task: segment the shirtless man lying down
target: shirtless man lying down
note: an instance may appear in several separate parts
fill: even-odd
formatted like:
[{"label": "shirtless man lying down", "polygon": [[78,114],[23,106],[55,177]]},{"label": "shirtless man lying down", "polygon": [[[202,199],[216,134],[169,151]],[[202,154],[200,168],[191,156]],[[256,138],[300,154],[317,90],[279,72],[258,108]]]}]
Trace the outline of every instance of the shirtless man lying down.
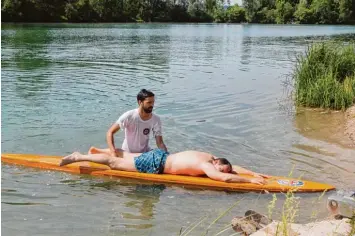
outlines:
[{"label": "shirtless man lying down", "polygon": [[197,176],[206,175],[210,178],[217,181],[240,183],[252,183],[261,185],[266,183],[261,174],[255,174],[256,178],[246,178],[233,173],[233,169],[232,166],[228,160],[224,158],[217,158],[208,153],[195,151],[185,151],[172,154],[160,149],[154,149],[150,151],[142,153],[131,153],[120,151],[118,157],[111,156],[105,153],[91,154],[86,155],[75,152],[63,158],[60,164],[62,166],[76,162],[85,161],[89,161],[109,166],[111,169],[135,172],[162,174],[162,173],[169,174],[182,175]]}]

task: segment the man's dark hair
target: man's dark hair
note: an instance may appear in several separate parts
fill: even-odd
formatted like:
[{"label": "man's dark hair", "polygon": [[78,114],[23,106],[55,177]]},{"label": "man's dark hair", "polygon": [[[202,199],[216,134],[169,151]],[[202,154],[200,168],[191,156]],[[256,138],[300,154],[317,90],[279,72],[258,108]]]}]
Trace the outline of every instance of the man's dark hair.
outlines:
[{"label": "man's dark hair", "polygon": [[139,101],[143,102],[146,98],[150,97],[154,97],[155,96],[154,93],[148,90],[144,89],[142,89],[137,95],[137,101]]},{"label": "man's dark hair", "polygon": [[220,161],[219,162],[219,164],[224,165],[228,165],[230,168],[230,174],[232,171],[232,166],[230,162],[225,158],[217,158],[216,160]]}]

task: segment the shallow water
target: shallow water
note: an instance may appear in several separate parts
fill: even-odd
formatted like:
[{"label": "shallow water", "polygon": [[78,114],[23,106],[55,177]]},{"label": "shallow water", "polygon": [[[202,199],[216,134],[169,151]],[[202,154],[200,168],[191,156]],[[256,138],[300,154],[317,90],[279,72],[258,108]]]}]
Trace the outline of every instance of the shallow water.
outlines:
[{"label": "shallow water", "polygon": [[[64,155],[76,150],[84,152],[92,145],[105,147],[105,134],[109,126],[125,111],[136,107],[135,96],[141,88],[152,89],[158,97],[155,112],[162,117],[165,142],[171,152],[193,149],[206,151],[229,158],[232,162],[257,171],[275,175],[288,175],[291,171],[295,177],[302,175],[305,179],[332,184],[341,189],[355,189],[355,149],[343,134],[344,114],[339,112],[334,114],[306,109],[295,111],[288,99],[284,84],[293,68],[296,54],[303,52],[309,43],[334,39],[345,41],[355,38],[355,26],[281,26],[194,24],[46,24],[42,25],[2,25],[2,70],[1,74],[2,118],[2,152]],[[177,235],[180,230],[207,214],[206,220],[195,230],[200,234],[219,214],[238,201],[242,202],[212,227],[209,232],[217,232],[230,222],[231,218],[252,208],[265,214],[272,195],[249,193],[233,193],[150,184],[131,180],[89,177],[35,169],[2,165],[2,233],[12,235],[124,235]],[[322,218],[327,216],[325,197],[318,201],[319,194],[299,194],[302,208],[296,221],[303,222],[315,217]],[[278,201],[274,213],[275,218],[280,216],[282,201]],[[123,135],[121,131],[116,137],[116,144],[122,143]],[[284,199],[280,193],[277,198]]]}]

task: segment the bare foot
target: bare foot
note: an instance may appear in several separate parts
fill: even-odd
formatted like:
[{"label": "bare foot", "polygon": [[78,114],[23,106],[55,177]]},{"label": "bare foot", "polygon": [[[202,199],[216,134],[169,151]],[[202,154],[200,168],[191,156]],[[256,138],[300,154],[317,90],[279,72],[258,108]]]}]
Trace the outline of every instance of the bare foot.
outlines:
[{"label": "bare foot", "polygon": [[59,165],[60,166],[62,166],[70,164],[75,162],[76,160],[77,162],[77,156],[80,154],[77,152],[75,152],[71,154],[67,156],[66,156],[63,158],[62,159]]},{"label": "bare foot", "polygon": [[99,149],[93,146],[91,147],[90,148],[88,152],[88,154],[100,154],[101,152]]}]

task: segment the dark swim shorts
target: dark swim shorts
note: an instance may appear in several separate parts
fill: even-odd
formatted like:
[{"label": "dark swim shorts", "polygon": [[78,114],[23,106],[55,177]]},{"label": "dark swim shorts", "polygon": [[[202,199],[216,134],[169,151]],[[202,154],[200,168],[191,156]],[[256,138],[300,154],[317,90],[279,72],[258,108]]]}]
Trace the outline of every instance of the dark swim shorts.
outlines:
[{"label": "dark swim shorts", "polygon": [[138,172],[147,173],[159,174],[163,173],[166,160],[169,153],[163,150],[159,149],[154,149],[150,151],[143,153],[139,156],[134,158],[134,160],[135,166],[138,171]]}]

